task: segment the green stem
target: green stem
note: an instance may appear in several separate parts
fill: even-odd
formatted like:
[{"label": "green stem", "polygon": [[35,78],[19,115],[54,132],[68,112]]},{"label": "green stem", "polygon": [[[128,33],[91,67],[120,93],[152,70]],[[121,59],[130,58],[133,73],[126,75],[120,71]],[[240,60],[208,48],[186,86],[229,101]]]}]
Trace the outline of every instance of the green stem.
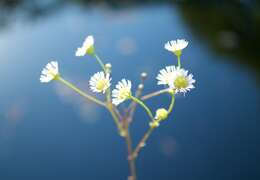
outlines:
[{"label": "green stem", "polygon": [[133,96],[129,97],[134,101],[140,105],[144,108],[151,119],[153,122],[154,119],[153,115],[151,111],[142,101],[137,98]]},{"label": "green stem", "polygon": [[95,52],[93,55],[101,67],[106,74],[106,69],[104,64],[97,54]]},{"label": "green stem", "polygon": [[176,95],[172,94],[172,97],[170,105],[168,109],[168,113],[171,113],[172,110],[175,102],[175,96]]},{"label": "green stem", "polygon": [[180,55],[177,56],[178,60],[178,67],[181,68],[181,62]]},{"label": "green stem", "polygon": [[125,133],[123,128],[116,114],[113,109],[113,105],[111,104],[109,104],[106,106],[107,108],[111,114],[114,121],[119,131],[119,133],[121,136],[125,136]]},{"label": "green stem", "polygon": [[146,100],[150,98],[154,97],[167,92],[170,90],[168,88],[166,89],[161,90],[148,94],[141,97],[141,100]]},{"label": "green stem", "polygon": [[85,93],[78,88],[74,85],[64,79],[60,76],[59,75],[56,79],[62,83],[76,92],[82,96],[93,102],[94,102],[99,105],[106,107],[106,104],[99,100],[94,97],[91,96]]}]

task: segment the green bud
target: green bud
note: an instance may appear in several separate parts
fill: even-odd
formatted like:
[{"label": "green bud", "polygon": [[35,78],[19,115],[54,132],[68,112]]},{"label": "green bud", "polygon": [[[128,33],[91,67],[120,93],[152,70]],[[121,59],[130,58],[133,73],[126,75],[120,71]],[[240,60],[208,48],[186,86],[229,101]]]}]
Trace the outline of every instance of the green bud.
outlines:
[{"label": "green bud", "polygon": [[166,109],[162,108],[161,108],[156,111],[156,115],[155,118],[159,120],[165,120],[168,116],[168,111]]}]

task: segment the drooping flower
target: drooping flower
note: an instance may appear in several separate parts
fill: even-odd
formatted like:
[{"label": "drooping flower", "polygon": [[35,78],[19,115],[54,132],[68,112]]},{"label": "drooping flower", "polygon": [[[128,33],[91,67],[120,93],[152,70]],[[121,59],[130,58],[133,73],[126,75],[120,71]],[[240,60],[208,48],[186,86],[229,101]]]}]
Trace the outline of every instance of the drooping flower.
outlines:
[{"label": "drooping flower", "polygon": [[104,94],[108,88],[109,88],[111,84],[110,83],[111,79],[109,74],[105,74],[102,70],[101,72],[98,72],[93,75],[90,79],[89,83],[90,85],[90,89],[94,92],[100,93],[102,92]]},{"label": "drooping flower", "polygon": [[189,91],[194,88],[195,88],[193,84],[195,81],[192,74],[188,74],[188,71],[179,67],[172,66],[168,66],[164,69],[160,70],[160,72],[157,77],[158,83],[158,85],[162,84],[163,85],[167,85],[170,87],[168,88],[174,89],[175,93],[181,92],[185,93]]},{"label": "drooping flower", "polygon": [[87,54],[88,54],[92,55],[94,52],[94,37],[92,36],[87,36],[82,46],[78,48],[75,54],[77,56],[83,56]]},{"label": "drooping flower", "polygon": [[183,49],[187,47],[188,45],[188,41],[187,41],[183,39],[178,39],[176,40],[172,40],[167,42],[164,47],[165,47],[166,50],[173,52],[176,56],[180,56]]},{"label": "drooping flower", "polygon": [[130,80],[122,79],[123,80],[119,81],[117,85],[116,84],[116,88],[112,91],[112,98],[113,96],[112,102],[114,105],[118,105],[124,101],[130,98],[131,96],[131,87],[132,85]]},{"label": "drooping flower", "polygon": [[54,79],[59,75],[58,66],[58,62],[56,61],[52,61],[46,65],[43,69],[41,73],[40,80],[40,82],[45,83],[49,82]]}]

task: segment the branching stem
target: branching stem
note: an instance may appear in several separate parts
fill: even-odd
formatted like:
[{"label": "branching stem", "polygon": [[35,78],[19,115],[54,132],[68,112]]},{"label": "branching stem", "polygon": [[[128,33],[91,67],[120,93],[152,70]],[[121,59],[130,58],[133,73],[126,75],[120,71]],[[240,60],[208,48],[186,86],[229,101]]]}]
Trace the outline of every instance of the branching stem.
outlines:
[{"label": "branching stem", "polygon": [[150,109],[140,100],[137,98],[133,96],[130,97],[130,98],[137,103],[143,107],[146,111],[152,121],[153,121],[154,118],[152,113]]},{"label": "branching stem", "polygon": [[59,76],[55,79],[57,80],[73,90],[82,96],[95,103],[102,106],[106,107],[106,104],[103,102],[97,99],[96,98],[89,95],[82,91],[74,85],[69,82],[61,77],[62,76]]},{"label": "branching stem", "polygon": [[168,88],[166,89],[161,90],[148,94],[141,97],[141,100],[146,100],[159,95],[165,93],[166,93],[170,90]]}]

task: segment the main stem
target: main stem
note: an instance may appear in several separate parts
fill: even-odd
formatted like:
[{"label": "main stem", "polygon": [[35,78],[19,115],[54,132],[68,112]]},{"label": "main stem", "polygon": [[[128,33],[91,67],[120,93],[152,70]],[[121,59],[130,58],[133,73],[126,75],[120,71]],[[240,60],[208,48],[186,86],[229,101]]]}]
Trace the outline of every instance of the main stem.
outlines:
[{"label": "main stem", "polygon": [[131,177],[131,180],[137,180],[137,176],[135,162],[135,158],[132,157],[133,150],[132,147],[132,143],[131,136],[129,130],[128,123],[126,120],[125,124],[126,122],[125,132],[126,130],[126,135],[125,137],[127,146],[128,154],[128,159]]}]

